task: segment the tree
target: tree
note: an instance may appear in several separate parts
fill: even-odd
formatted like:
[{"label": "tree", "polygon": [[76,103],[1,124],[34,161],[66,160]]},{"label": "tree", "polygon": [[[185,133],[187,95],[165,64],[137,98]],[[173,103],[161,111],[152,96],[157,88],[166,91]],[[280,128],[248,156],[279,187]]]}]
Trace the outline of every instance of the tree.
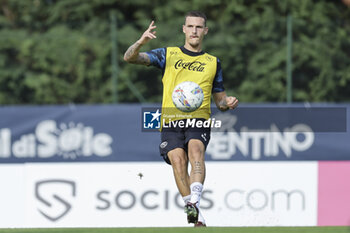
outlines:
[{"label": "tree", "polygon": [[[182,45],[184,40],[181,29],[185,13],[190,9],[198,9],[204,11],[208,17],[209,34],[205,40],[204,47],[206,51],[219,57],[222,62],[226,91],[230,94],[237,96],[241,102],[286,102],[286,15],[291,14],[293,18],[293,81],[294,101],[350,101],[350,95],[350,43],[347,38],[350,33],[350,9],[341,2],[323,0],[285,1],[260,0],[254,1],[232,0],[211,0],[173,1],[155,0],[151,2],[140,0],[129,1],[115,0],[92,0],[88,1],[72,0],[0,0],[0,104],[48,104],[81,103],[112,103],[111,56],[111,44],[118,43],[119,74],[118,91],[120,102],[136,102],[137,98],[130,91],[126,81],[131,82],[142,94],[148,102],[160,102],[162,93],[161,74],[157,69],[126,64],[122,59],[124,51],[139,38],[152,19],[156,20],[158,38],[145,46],[143,51],[159,47]],[[112,42],[110,34],[110,11],[115,11],[118,22],[118,40]]]}]

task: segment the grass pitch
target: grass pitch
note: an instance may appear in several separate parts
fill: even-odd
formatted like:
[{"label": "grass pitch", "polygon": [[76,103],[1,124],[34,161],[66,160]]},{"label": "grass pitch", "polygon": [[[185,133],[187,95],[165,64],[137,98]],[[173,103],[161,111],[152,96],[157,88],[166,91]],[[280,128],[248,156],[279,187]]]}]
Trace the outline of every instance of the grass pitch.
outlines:
[{"label": "grass pitch", "polygon": [[23,228],[19,229],[0,229],[0,233],[198,233],[255,233],[350,233],[350,226],[338,226],[336,227],[216,227],[198,228],[182,227],[166,228],[162,227],[156,228],[49,228],[27,229]]}]

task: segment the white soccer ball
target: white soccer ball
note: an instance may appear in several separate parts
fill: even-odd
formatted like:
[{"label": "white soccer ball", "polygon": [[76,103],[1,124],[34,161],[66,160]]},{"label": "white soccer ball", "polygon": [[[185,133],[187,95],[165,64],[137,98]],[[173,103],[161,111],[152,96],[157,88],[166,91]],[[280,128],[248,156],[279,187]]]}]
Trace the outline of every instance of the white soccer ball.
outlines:
[{"label": "white soccer ball", "polygon": [[204,97],[203,91],[199,85],[197,83],[189,81],[185,81],[177,85],[174,89],[172,94],[172,98],[173,102],[177,109],[178,109],[184,112],[192,112],[199,108],[201,105],[203,101]]}]

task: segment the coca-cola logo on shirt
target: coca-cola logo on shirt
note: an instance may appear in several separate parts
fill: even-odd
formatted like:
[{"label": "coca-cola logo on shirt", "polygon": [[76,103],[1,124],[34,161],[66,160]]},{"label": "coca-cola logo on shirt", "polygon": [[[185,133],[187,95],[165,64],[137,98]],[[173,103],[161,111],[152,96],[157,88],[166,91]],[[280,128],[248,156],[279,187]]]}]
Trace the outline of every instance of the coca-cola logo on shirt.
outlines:
[{"label": "coca-cola logo on shirt", "polygon": [[182,60],[184,59],[179,59],[175,64],[175,69],[186,69],[191,71],[204,72],[205,67],[206,63],[203,63],[198,61],[188,62]]}]

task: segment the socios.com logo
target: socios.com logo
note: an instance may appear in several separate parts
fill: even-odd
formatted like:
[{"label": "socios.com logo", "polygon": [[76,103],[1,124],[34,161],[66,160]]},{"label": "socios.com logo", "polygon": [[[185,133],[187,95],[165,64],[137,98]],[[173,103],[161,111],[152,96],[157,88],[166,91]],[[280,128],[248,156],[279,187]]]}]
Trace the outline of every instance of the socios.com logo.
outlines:
[{"label": "socios.com logo", "polygon": [[62,218],[69,213],[72,208],[72,203],[76,195],[76,183],[70,180],[56,179],[52,179],[46,180],[39,181],[35,183],[35,196],[38,202],[39,207],[38,208],[39,213],[47,219],[53,222],[57,221]]}]

